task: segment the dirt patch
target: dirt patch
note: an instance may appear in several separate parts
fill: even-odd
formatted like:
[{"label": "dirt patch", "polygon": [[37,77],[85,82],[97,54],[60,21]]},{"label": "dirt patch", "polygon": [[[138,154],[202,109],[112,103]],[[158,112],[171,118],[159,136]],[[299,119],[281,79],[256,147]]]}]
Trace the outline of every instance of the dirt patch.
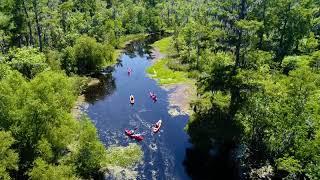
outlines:
[{"label": "dirt patch", "polygon": [[[168,112],[171,116],[187,115],[191,115],[193,111],[191,110],[190,103],[196,96],[196,88],[194,83],[180,83],[182,84],[166,85],[160,86],[163,88],[167,91],[169,95],[168,99],[169,103]],[[153,63],[157,61],[166,57],[167,56],[163,54],[157,49],[153,49],[151,52],[152,60],[153,58]]]},{"label": "dirt patch", "polygon": [[85,98],[84,95],[79,95],[74,107],[71,109],[71,113],[74,118],[76,119],[80,119],[83,114],[83,110],[86,106]]},{"label": "dirt patch", "polygon": [[97,78],[91,78],[90,82],[88,84],[89,88],[91,86],[94,86],[100,83],[100,80]]},{"label": "dirt patch", "polygon": [[187,84],[180,84],[164,86],[162,87],[168,91],[169,91],[169,95],[168,99],[169,103],[168,113],[172,116],[187,115],[191,115],[193,111],[191,110],[190,103],[196,96],[196,89],[195,85],[190,83],[185,83]]}]

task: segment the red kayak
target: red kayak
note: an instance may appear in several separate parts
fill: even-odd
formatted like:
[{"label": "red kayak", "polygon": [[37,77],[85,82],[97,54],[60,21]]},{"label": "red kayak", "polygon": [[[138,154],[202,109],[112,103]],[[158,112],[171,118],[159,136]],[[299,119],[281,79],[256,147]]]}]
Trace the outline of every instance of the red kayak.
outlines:
[{"label": "red kayak", "polygon": [[134,139],[140,141],[144,139],[142,135],[138,134],[134,134],[132,130],[125,129],[125,134],[129,136],[129,137]]},{"label": "red kayak", "polygon": [[152,127],[152,131],[155,133],[159,131],[162,124],[162,120],[160,120]]}]

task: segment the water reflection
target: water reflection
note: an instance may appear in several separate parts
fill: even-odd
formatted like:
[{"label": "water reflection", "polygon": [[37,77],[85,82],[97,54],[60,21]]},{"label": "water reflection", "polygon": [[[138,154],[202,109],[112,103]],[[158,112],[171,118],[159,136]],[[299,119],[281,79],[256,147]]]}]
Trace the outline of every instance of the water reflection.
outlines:
[{"label": "water reflection", "polygon": [[97,101],[103,99],[107,96],[111,95],[116,89],[115,78],[113,77],[111,72],[108,72],[104,73],[100,73],[93,76],[98,79],[99,79],[99,83],[89,86],[84,93],[86,102],[93,104]]},{"label": "water reflection", "polygon": [[[129,56],[130,58],[134,58],[138,56],[140,57],[144,57],[146,55],[150,55],[152,47],[148,44],[148,40],[144,40],[146,41],[136,41],[131,43],[129,47],[128,45],[125,49],[125,50],[124,54]],[[153,37],[148,38],[149,39]]]},{"label": "water reflection", "polygon": [[152,55],[152,51],[153,47],[151,46],[149,46],[159,39],[160,39],[169,35],[167,34],[153,34],[149,36],[149,37],[142,41],[135,41],[133,42],[125,48],[124,54],[129,56],[131,58],[135,58],[136,56],[143,57],[147,55],[147,59],[149,60],[153,59]]}]

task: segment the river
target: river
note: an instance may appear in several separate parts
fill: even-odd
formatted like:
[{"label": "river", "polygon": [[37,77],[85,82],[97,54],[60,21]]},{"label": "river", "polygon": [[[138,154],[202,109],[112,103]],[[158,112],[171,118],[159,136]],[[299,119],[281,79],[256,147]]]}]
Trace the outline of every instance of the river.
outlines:
[{"label": "river", "polygon": [[[135,141],[127,137],[124,133],[125,127],[130,129],[137,128],[138,132],[144,134],[144,140],[138,143],[142,148],[144,154],[142,162],[136,168],[138,179],[189,179],[183,163],[186,156],[186,151],[191,145],[188,141],[189,138],[184,129],[189,117],[183,116],[171,117],[168,113],[168,92],[160,87],[155,80],[148,77],[146,70],[152,63],[153,58],[150,52],[150,41],[146,40],[141,40],[129,44],[120,57],[118,62],[114,68],[106,70],[103,76],[98,77],[104,81],[93,88],[92,86],[87,92],[86,99],[89,105],[86,111],[98,130],[101,141],[107,146],[112,145],[121,145],[125,146]],[[158,133],[154,134],[151,131],[151,125],[160,119],[164,120],[161,129]],[[149,91],[155,92],[158,97],[158,101],[154,103],[149,96]],[[133,94],[135,98],[135,103],[132,107],[129,103],[129,94]],[[128,76],[127,71],[128,67],[132,69],[132,74]]]}]

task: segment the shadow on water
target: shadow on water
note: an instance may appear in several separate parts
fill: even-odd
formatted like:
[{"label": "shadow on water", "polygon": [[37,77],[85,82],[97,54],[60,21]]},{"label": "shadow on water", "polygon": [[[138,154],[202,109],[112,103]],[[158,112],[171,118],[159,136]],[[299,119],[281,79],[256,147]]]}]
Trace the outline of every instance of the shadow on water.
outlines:
[{"label": "shadow on water", "polygon": [[99,79],[99,83],[93,85],[88,87],[85,92],[84,94],[85,96],[85,101],[89,103],[93,104],[97,101],[103,99],[107,96],[111,95],[116,89],[115,79],[112,75],[111,73],[101,73],[93,76],[94,77],[98,79]]},{"label": "shadow on water", "polygon": [[147,55],[147,59],[153,59],[152,55],[152,51],[153,47],[150,45],[152,44],[158,40],[162,38],[167,36],[166,34],[164,35],[157,34],[153,34],[149,36],[149,37],[142,41],[134,41],[129,44],[131,45],[126,46],[124,53],[124,54],[129,56],[131,58],[135,58],[137,55],[141,57]]},{"label": "shadow on water", "polygon": [[238,156],[237,145],[238,144],[241,132],[241,127],[236,123],[228,118],[228,114],[217,109],[210,112],[199,112],[194,114],[188,126],[188,134],[190,135],[190,139],[194,147],[186,149],[186,156],[184,161],[184,165],[189,176],[193,179],[201,179],[201,180],[217,178],[234,180],[232,179],[241,179],[239,171],[239,163],[237,160],[236,156]]}]

